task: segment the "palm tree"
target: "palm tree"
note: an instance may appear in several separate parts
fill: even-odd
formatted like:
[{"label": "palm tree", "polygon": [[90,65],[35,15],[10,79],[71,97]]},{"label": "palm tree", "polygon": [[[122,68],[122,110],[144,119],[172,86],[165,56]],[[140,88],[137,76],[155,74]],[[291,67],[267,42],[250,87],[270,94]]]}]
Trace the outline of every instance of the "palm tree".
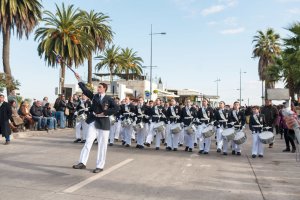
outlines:
[{"label": "palm tree", "polygon": [[94,49],[90,49],[90,51],[88,57],[88,83],[92,84],[92,54],[93,52],[97,52],[98,50],[103,51],[107,43],[112,43],[113,33],[110,26],[108,25],[110,20],[109,16],[107,16],[102,13],[98,13],[93,10],[89,12],[83,11],[82,10],[83,14],[82,19],[84,24],[83,29],[85,32],[91,36],[94,42]]},{"label": "palm tree", "polygon": [[[11,31],[16,31],[17,37],[20,39],[25,35],[28,40],[29,35],[33,30],[38,23],[41,16],[41,12],[42,6],[39,0],[0,0],[0,29],[3,35],[3,65],[4,73],[7,74],[7,77],[12,77],[9,59],[10,59],[10,43]],[[7,93],[10,93],[9,89],[7,89]]]},{"label": "palm tree", "polygon": [[38,53],[40,57],[44,56],[44,60],[48,63],[48,65],[53,67],[57,65],[56,55],[52,52],[54,51],[61,55],[65,62],[60,62],[61,71],[60,82],[60,88],[61,90],[64,86],[65,70],[66,64],[71,67],[73,63],[77,67],[82,64],[89,54],[90,50],[94,48],[94,44],[92,39],[89,34],[83,31],[82,30],[83,23],[81,19],[83,13],[78,9],[74,9],[74,5],[71,5],[66,8],[63,3],[61,9],[56,4],[56,13],[54,14],[49,11],[45,11],[44,13],[46,16],[41,20],[45,23],[45,27],[41,27],[36,30],[35,35],[35,40],[38,40],[40,42],[38,46]]},{"label": "palm tree", "polygon": [[[125,73],[126,75],[126,80],[130,79],[129,78],[129,73],[131,73],[137,75],[141,75],[143,72],[141,67],[142,67],[143,60],[142,58],[137,56],[137,52],[133,52],[133,49],[125,48],[127,49],[121,49],[120,57],[121,57],[122,62],[121,62],[122,64],[118,66],[117,70],[116,68],[116,73]],[[134,78],[133,75],[132,78]]]},{"label": "palm tree", "polygon": [[279,40],[280,38],[279,34],[275,33],[273,29],[269,28],[264,32],[262,31],[258,31],[256,36],[254,36],[253,42],[255,43],[254,48],[252,54],[253,54],[253,58],[259,58],[258,69],[258,71],[259,77],[261,81],[265,81],[265,97],[267,97],[267,89],[272,88],[274,88],[275,84],[271,79],[266,72],[269,67],[274,63],[274,57],[279,56],[281,51],[280,46]]},{"label": "palm tree", "polygon": [[95,58],[100,60],[100,62],[96,64],[96,69],[99,70],[106,68],[110,71],[110,83],[112,83],[113,79],[113,73],[115,72],[116,68],[120,66],[122,64],[122,60],[120,54],[119,55],[120,48],[115,46],[116,45],[112,45],[112,46],[106,49],[103,53],[103,55],[100,55]]}]

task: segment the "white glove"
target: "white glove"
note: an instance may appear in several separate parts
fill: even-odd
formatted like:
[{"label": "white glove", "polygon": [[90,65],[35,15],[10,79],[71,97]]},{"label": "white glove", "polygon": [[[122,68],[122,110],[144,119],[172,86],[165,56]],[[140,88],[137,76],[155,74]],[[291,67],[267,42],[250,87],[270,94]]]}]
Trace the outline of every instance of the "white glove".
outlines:
[{"label": "white glove", "polygon": [[88,111],[89,109],[90,108],[85,108],[84,111]]},{"label": "white glove", "polygon": [[168,121],[169,126],[170,125],[170,121]]},{"label": "white glove", "polygon": [[184,127],[184,123],[182,121],[180,125],[182,126],[180,127]]},{"label": "white glove", "polygon": [[147,119],[151,118],[147,115],[145,115],[145,118]]},{"label": "white glove", "polygon": [[196,117],[196,122],[200,123],[199,122],[201,121],[197,118]]},{"label": "white glove", "polygon": [[129,114],[132,116],[135,116],[135,114],[133,113]]},{"label": "white glove", "polygon": [[74,115],[78,115],[78,114],[77,110],[74,114]]}]

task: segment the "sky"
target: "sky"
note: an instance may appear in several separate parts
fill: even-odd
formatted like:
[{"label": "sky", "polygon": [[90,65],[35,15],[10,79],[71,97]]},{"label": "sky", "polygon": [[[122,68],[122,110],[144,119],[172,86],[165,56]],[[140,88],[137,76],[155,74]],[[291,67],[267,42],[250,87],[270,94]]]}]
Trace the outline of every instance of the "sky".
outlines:
[{"label": "sky", "polygon": [[[259,30],[265,30],[270,27],[282,37],[289,37],[289,32],[285,29],[300,19],[300,0],[171,0],[49,0],[43,0],[43,10],[55,11],[55,4],[61,5],[63,1],[67,5],[73,4],[77,8],[88,11],[93,9],[110,16],[112,29],[115,33],[113,43],[122,48],[131,47],[144,61],[145,66],[150,66],[150,27],[152,23],[154,33],[166,32],[166,35],[153,35],[153,67],[153,79],[161,77],[163,83],[167,88],[190,89],[196,90],[203,94],[216,95],[217,91],[217,84],[215,80],[220,79],[219,86],[219,97],[230,105],[239,98],[240,70],[247,73],[242,73],[242,94],[243,104],[261,104],[261,83],[258,76],[258,59],[252,59],[253,37]],[[13,76],[21,82],[20,93],[22,97],[41,99],[45,96],[49,96],[50,102],[55,100],[55,89],[58,85],[59,69],[48,67],[44,60],[38,56],[37,47],[39,42],[34,40],[34,33],[27,39],[18,40],[14,34],[11,39],[10,60]],[[76,70],[83,77],[87,77],[87,62]],[[65,84],[77,83],[71,72],[67,71]],[[279,83],[276,87],[282,87],[284,83]],[[149,69],[145,69],[145,73],[149,73]],[[94,66],[97,61],[93,60]],[[2,36],[0,40],[2,45]]]}]

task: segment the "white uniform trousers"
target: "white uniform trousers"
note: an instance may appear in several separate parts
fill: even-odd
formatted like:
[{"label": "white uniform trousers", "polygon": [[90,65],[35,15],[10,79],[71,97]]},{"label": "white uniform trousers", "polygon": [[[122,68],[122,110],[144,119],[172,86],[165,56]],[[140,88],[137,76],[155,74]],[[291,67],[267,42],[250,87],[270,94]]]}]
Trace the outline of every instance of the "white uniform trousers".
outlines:
[{"label": "white uniform trousers", "polygon": [[232,143],[232,151],[233,149],[236,153],[237,152],[241,153],[241,145],[235,144],[233,140]]},{"label": "white uniform trousers", "polygon": [[112,145],[114,142],[116,129],[117,127],[117,123],[113,123],[115,124],[111,125],[110,130],[109,137],[109,141]]},{"label": "white uniform trousers", "polygon": [[166,126],[166,139],[167,147],[172,147],[172,135],[171,128],[174,123],[170,124],[169,122]]},{"label": "white uniform trousers", "polygon": [[121,124],[120,133],[120,137],[122,141],[125,141],[125,130],[123,126]]},{"label": "white uniform trousers", "polygon": [[149,125],[148,123],[144,123],[144,125],[143,129],[139,130],[141,131],[136,132],[136,136],[137,144],[138,145],[144,146],[145,136],[147,133],[149,129]]},{"label": "white uniform trousers", "polygon": [[[86,137],[88,129],[88,125],[85,121],[81,120],[80,121],[76,121],[75,132],[76,130],[76,139],[79,139],[86,140]],[[82,132],[82,137],[81,135]]]},{"label": "white uniform trousers", "polygon": [[223,143],[222,133],[223,129],[222,127],[218,128],[216,130],[217,147],[217,149],[222,149]]},{"label": "white uniform trousers", "polygon": [[179,144],[183,145],[185,141],[184,133],[184,129],[182,129],[182,130],[179,134]]},{"label": "white uniform trousers", "polygon": [[211,137],[207,138],[204,138],[202,134],[203,129],[207,126],[203,125],[200,125],[199,124],[198,128],[197,132],[198,130],[199,144],[199,148],[200,152],[202,150],[206,152],[209,152],[210,151],[211,141]]},{"label": "white uniform trousers", "polygon": [[133,130],[133,126],[131,125],[124,127],[123,128],[125,139],[125,144],[131,145],[131,141]]},{"label": "white uniform trousers", "polygon": [[224,139],[223,140],[223,152],[226,153],[227,153],[228,149],[229,144],[231,147],[231,143],[232,145],[233,141],[228,141]]},{"label": "white uniform trousers", "polygon": [[264,151],[264,145],[260,142],[259,137],[259,133],[253,132],[252,135],[253,140],[252,141],[252,155],[258,155],[256,154],[263,155]]},{"label": "white uniform trousers", "polygon": [[172,124],[168,124],[167,127],[166,131],[167,135],[167,146],[172,148],[173,150],[174,148],[178,149],[179,139],[180,135],[182,131],[178,132],[180,133],[173,134],[171,130],[172,126],[176,125],[176,123],[170,123]]},{"label": "white uniform trousers", "polygon": [[121,124],[121,120],[118,120],[118,122],[116,122],[116,126],[115,130],[114,139],[120,140],[119,139],[120,137],[121,127],[122,129]]},{"label": "white uniform trousers", "polygon": [[155,123],[156,122],[151,122],[149,126],[148,135],[147,133],[146,143],[152,144],[150,143],[152,143],[155,132],[153,129],[153,127]]},{"label": "white uniform trousers", "polygon": [[184,128],[184,132],[185,142],[186,146],[193,149],[194,147],[194,143],[195,133],[191,134],[188,134],[186,130]]},{"label": "white uniform trousers", "polygon": [[103,169],[105,164],[107,148],[108,139],[109,135],[109,130],[105,130],[97,129],[95,127],[94,122],[93,122],[89,124],[88,129],[86,141],[81,153],[80,157],[79,162],[84,164],[85,166],[87,163],[87,162],[91,148],[95,139],[97,138],[98,143],[98,147],[96,163],[96,168],[98,168]]}]

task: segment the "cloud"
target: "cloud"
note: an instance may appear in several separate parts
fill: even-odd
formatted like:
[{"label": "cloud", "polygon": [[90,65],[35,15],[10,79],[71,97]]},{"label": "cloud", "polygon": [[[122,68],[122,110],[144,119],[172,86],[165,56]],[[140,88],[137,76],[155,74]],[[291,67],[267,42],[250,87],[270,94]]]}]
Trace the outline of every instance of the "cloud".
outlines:
[{"label": "cloud", "polygon": [[214,5],[216,6],[212,6],[202,10],[201,13],[204,17],[205,16],[216,13],[223,11],[225,8],[225,6],[221,5]]},{"label": "cloud", "polygon": [[300,13],[300,9],[298,8],[292,8],[294,9],[290,9],[289,8],[288,13],[295,15],[299,15]]},{"label": "cloud", "polygon": [[237,18],[235,17],[229,17],[224,20],[223,21],[225,25],[230,26],[237,26],[238,25]]},{"label": "cloud", "polygon": [[220,33],[225,35],[232,34],[237,34],[241,33],[245,31],[245,28],[241,27],[233,29],[226,29],[221,31]]},{"label": "cloud", "polygon": [[211,21],[207,23],[207,25],[212,26],[217,25],[219,23],[215,21]]}]

